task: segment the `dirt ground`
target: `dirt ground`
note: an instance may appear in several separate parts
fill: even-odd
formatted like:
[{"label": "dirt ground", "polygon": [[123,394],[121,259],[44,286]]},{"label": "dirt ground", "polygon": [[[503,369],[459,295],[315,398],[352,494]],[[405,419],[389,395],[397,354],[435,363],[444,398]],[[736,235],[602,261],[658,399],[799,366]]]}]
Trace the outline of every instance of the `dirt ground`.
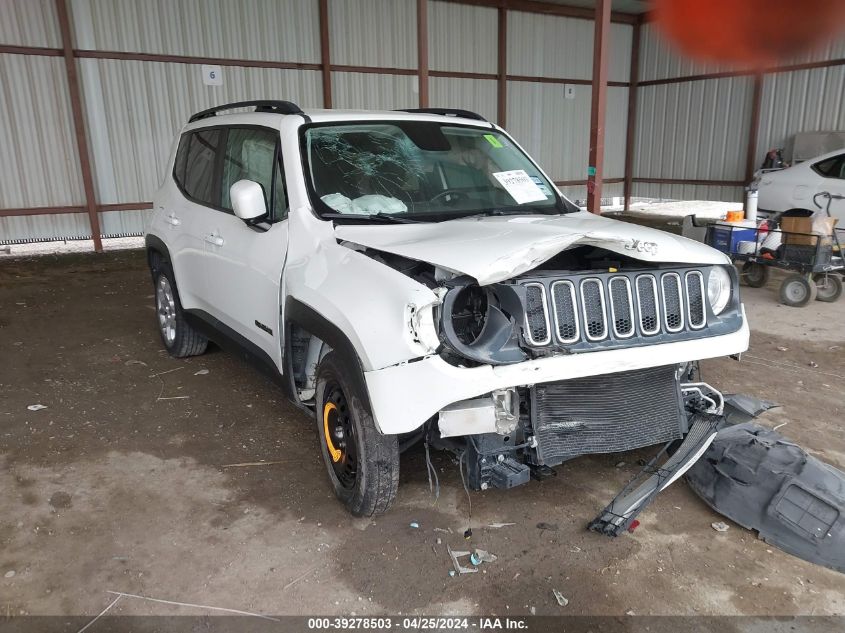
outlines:
[{"label": "dirt ground", "polygon": [[[499,556],[477,574],[451,578],[445,544],[464,549],[469,506],[454,462],[445,454],[435,454],[442,490],[438,502],[430,495],[421,449],[403,455],[399,500],[388,515],[372,520],[351,519],[330,494],[311,421],[286,402],[277,387],[250,366],[219,350],[188,360],[173,360],[163,351],[154,322],[151,285],[140,251],[2,260],[0,270],[0,614],[96,615],[115,598],[110,590],[175,601],[275,614],[528,614],[662,614],[845,614],[845,576],[786,555],[733,523],[727,533],[714,532],[710,523],[721,520],[682,483],[674,484],[642,516],[636,532],[612,539],[587,532],[584,527],[636,470],[636,461],[648,452],[580,458],[558,469],[558,477],[509,490],[472,493],[472,544]],[[740,363],[724,358],[704,363],[704,378],[725,391],[749,393],[784,404],[761,418],[826,461],[845,469],[842,380],[845,375],[844,304],[817,304],[802,310],[778,306],[774,281],[770,288],[742,291],[753,329],[752,348]],[[206,611],[125,598],[110,612],[117,614],[202,614]],[[565,608],[556,604],[553,588],[570,600]],[[483,527],[496,522],[515,523],[498,529]],[[555,529],[537,529],[542,521]]]}]

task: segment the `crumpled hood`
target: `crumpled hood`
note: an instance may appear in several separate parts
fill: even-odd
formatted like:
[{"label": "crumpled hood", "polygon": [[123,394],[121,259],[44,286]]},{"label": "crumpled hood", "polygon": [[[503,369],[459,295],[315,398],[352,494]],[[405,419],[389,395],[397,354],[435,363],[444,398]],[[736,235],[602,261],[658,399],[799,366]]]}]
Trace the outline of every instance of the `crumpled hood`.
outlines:
[{"label": "crumpled hood", "polygon": [[701,243],[662,231],[602,217],[585,212],[557,216],[534,215],[528,216],[490,216],[458,219],[438,223],[358,225],[338,225],[334,231],[338,239],[416,260],[424,261],[459,274],[470,275],[483,285],[499,282],[527,272],[568,248],[583,245],[596,246],[650,263],[724,264],[730,262],[724,254]]}]

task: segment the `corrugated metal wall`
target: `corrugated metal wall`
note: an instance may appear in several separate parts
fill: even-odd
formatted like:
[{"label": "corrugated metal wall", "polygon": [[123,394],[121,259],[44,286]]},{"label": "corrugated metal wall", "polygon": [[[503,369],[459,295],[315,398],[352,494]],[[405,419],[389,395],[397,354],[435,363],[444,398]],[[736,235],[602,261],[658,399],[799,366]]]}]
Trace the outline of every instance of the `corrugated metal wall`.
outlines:
[{"label": "corrugated metal wall", "polygon": [[0,75],[2,82],[0,117],[0,162],[3,166],[3,183],[0,189],[0,208],[21,208],[43,206],[76,206],[85,202],[79,171],[67,90],[64,63],[61,58],[20,55],[0,55]]},{"label": "corrugated metal wall", "polygon": [[498,70],[497,66],[498,46],[497,38],[498,28],[498,13],[496,9],[433,1],[429,3],[428,23],[429,37],[429,67],[433,70],[473,72],[495,74]]},{"label": "corrugated metal wall", "polygon": [[[508,15],[508,74],[519,75],[568,78],[590,80],[592,75],[593,30],[591,23],[579,19],[511,11]],[[629,77],[632,33],[632,26],[612,22],[609,41],[609,81],[627,81]]]},{"label": "corrugated metal wall", "polygon": [[272,61],[319,62],[320,52],[317,11],[317,3],[297,0],[149,0],[72,0],[71,5],[77,48],[88,49]]},{"label": "corrugated metal wall", "polygon": [[493,80],[484,80],[438,77],[431,77],[429,81],[429,98],[431,107],[448,107],[466,109],[478,113],[491,121],[496,121],[498,117],[497,106],[497,82]]},{"label": "corrugated metal wall", "polygon": [[[193,112],[222,103],[238,100],[288,98],[306,107],[322,106],[320,71],[223,66],[223,86],[203,85],[200,65],[129,60],[81,59],[79,63],[87,117],[97,199],[100,204],[129,204],[150,201],[163,176],[163,170],[176,132]],[[247,0],[235,3],[224,0],[140,0],[120,3],[113,0],[73,0],[71,6],[76,47],[87,50],[105,50],[249,60],[319,63],[320,59],[317,4],[298,0]],[[141,233],[146,212],[120,211],[101,214],[104,234]],[[287,25],[281,33],[278,24]]]},{"label": "corrugated metal wall", "polygon": [[[566,84],[519,81],[509,81],[507,95],[508,129],[515,137],[543,166],[549,175],[557,181],[586,180],[588,167],[591,96],[591,85],[573,84],[574,96],[566,98]],[[508,12],[508,75],[590,80],[592,74],[593,29],[584,27],[584,20],[517,12]],[[624,174],[624,152],[627,118],[628,88],[609,87],[607,98],[604,178],[621,178]],[[631,41],[633,26],[613,23],[611,28],[609,68],[610,81],[628,81],[630,72]],[[582,200],[584,187],[575,187],[576,197]]]},{"label": "corrugated metal wall", "polygon": [[0,43],[9,45],[43,47],[59,47],[61,42],[58,20],[55,14],[55,6],[53,0],[3,0],[0,4]]},{"label": "corrugated metal wall", "polygon": [[[508,85],[508,130],[556,181],[586,180],[589,152],[591,87],[587,85],[574,85],[574,98],[565,98],[565,85],[510,81]],[[624,174],[624,153],[627,116],[628,88],[610,87],[607,96],[607,107],[604,176],[609,179],[621,178]]]},{"label": "corrugated metal wall", "polygon": [[[159,182],[172,139],[192,111],[228,101],[252,98],[290,98],[309,108],[323,103],[321,70],[223,67],[223,86],[204,86],[198,62],[77,59],[98,204],[141,205],[149,202]],[[320,64],[318,0],[69,0],[75,48],[82,50]],[[576,83],[569,99],[564,83],[512,79],[516,77],[590,80],[593,30],[590,21],[508,10],[507,65],[507,127],[557,181],[581,181],[587,177],[591,86]],[[743,180],[753,80],[745,76],[639,87],[634,176],[640,179]],[[5,166],[0,208],[52,206],[81,207],[84,201],[62,57],[2,54],[0,64],[5,89],[0,94],[0,158]],[[361,72],[363,68],[417,69],[416,0],[328,0],[334,107],[392,109],[419,105],[419,85],[415,74]],[[469,108],[495,121],[497,117],[498,9],[431,0],[428,7],[430,71],[474,73],[490,77],[429,77],[430,105]],[[774,146],[784,146],[796,131],[845,128],[845,66],[772,74],[765,78],[757,155]],[[62,46],[54,0],[0,0],[0,44],[57,48]],[[671,52],[648,24],[641,27],[640,81],[652,81],[725,69],[692,63]],[[87,214],[0,219],[0,240],[89,235]],[[628,87],[612,86],[608,92],[606,131],[605,179],[623,177]],[[679,198],[741,199],[741,187],[635,183],[632,195]],[[610,42],[610,80],[628,82],[633,27],[613,23]],[[144,213],[131,210],[101,213],[104,230],[115,235],[141,231]],[[796,61],[813,61],[845,57],[844,39]],[[620,183],[606,185],[606,197],[621,193]],[[583,198],[583,185],[565,188],[575,198]]]},{"label": "corrugated metal wall", "polygon": [[[787,158],[791,158],[793,137],[796,133],[810,131],[845,131],[845,66],[778,73],[766,76],[764,82],[760,126],[756,152],[760,164],[766,152],[772,148],[785,148]],[[845,57],[845,52],[839,52],[840,56]]]},{"label": "corrugated metal wall", "polygon": [[[223,86],[203,85],[200,64],[171,61],[81,58],[77,60],[98,205],[130,206],[148,204],[159,184],[174,136],[192,112],[223,102],[255,98],[289,98],[307,108],[323,105],[321,71],[223,66]],[[91,51],[319,64],[321,59],[317,0],[68,0],[75,49]],[[0,146],[0,159],[7,166],[0,194],[0,208],[52,206],[85,206],[62,58],[0,54],[0,73],[15,90],[5,90],[0,115],[0,132],[7,141]],[[574,99],[566,99],[563,84],[509,81],[508,128],[536,156],[556,180],[585,180],[588,150],[590,86],[576,85]],[[417,0],[329,0],[329,31],[332,65],[417,69]],[[508,74],[588,80],[591,75],[593,30],[590,21],[508,11]],[[431,0],[429,4],[429,69],[495,75],[498,71],[498,9]],[[332,74],[333,106],[340,108],[394,109],[419,105],[418,77],[337,69]],[[60,48],[61,40],[54,0],[1,0],[0,5],[0,44]],[[475,110],[491,120],[497,119],[497,80],[432,76],[429,80],[430,105]],[[0,218],[0,240],[87,237],[90,231],[86,213]],[[608,100],[606,178],[622,177],[627,88],[610,88]],[[611,42],[611,81],[628,81],[632,27],[614,23]],[[102,233],[118,235],[143,231],[144,210],[101,212]],[[583,199],[583,186],[570,191]]]},{"label": "corrugated metal wall", "polygon": [[[634,177],[694,180],[723,180],[740,181],[744,178],[753,85],[753,80],[746,76],[639,87],[638,96]],[[742,200],[741,187],[696,187],[689,185],[668,185],[637,183],[633,195],[679,199]]]},{"label": "corrugated metal wall", "polygon": [[[748,75],[730,78],[710,79],[639,87],[634,168],[634,178],[744,181],[752,102],[753,79]],[[775,147],[790,148],[794,134],[804,131],[845,130],[845,65],[832,67],[764,74],[755,159],[761,165],[766,150]],[[694,62],[676,53],[649,23],[641,27],[639,79],[644,82],[743,69],[729,66]],[[634,196],[680,199],[698,199],[742,201],[744,194],[741,186],[716,186],[634,183],[632,190]],[[822,45],[816,50],[784,63],[788,65],[845,58],[844,38]]]},{"label": "corrugated metal wall", "polygon": [[398,68],[417,68],[417,25],[415,0],[331,0],[329,4],[331,57],[333,64]]},{"label": "corrugated metal wall", "polygon": [[163,171],[175,134],[185,123],[192,113],[222,103],[250,99],[289,98],[304,107],[321,107],[322,99],[320,71],[230,67],[221,68],[224,83],[221,87],[203,85],[200,65],[99,59],[84,59],[79,62],[85,82],[85,99],[89,107],[89,119],[98,121],[98,134],[91,139],[97,197],[102,204],[138,202],[151,200],[164,175]]},{"label": "corrugated metal wall", "polygon": [[368,109],[379,109],[388,110],[417,107],[419,102],[418,93],[418,81],[416,76],[402,75],[385,75],[369,73],[349,72],[332,72],[332,82],[333,104],[335,108]]},{"label": "corrugated metal wall", "polygon": [[648,81],[696,75],[733,70],[734,68],[719,64],[698,62],[681,55],[668,43],[661,37],[659,32],[653,24],[647,23],[641,26],[639,81]]}]

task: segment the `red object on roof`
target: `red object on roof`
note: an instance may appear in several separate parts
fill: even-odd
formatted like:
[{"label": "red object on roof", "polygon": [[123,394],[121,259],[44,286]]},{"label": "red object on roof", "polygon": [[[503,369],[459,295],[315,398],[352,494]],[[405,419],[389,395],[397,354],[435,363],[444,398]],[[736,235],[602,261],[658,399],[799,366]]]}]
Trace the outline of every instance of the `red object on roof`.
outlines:
[{"label": "red object on roof", "polygon": [[739,66],[762,67],[780,62],[822,45],[837,35],[845,32],[845,0],[654,0],[654,20],[661,33],[686,56],[703,61],[721,62]]}]

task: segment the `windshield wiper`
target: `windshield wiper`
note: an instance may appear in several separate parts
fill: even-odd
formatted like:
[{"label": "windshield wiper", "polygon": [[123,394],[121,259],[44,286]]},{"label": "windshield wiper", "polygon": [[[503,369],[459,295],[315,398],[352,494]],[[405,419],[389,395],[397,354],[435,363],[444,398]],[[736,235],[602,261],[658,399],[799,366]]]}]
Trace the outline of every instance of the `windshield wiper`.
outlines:
[{"label": "windshield wiper", "polygon": [[421,220],[404,217],[394,214],[390,214],[382,212],[371,214],[332,213],[324,213],[320,216],[325,219],[335,219],[370,220],[379,220],[384,222],[397,223],[417,223],[422,222]]},{"label": "windshield wiper", "polygon": [[560,210],[556,207],[545,207],[523,206],[517,207],[490,208],[459,217],[506,216],[519,215],[560,215]]}]

